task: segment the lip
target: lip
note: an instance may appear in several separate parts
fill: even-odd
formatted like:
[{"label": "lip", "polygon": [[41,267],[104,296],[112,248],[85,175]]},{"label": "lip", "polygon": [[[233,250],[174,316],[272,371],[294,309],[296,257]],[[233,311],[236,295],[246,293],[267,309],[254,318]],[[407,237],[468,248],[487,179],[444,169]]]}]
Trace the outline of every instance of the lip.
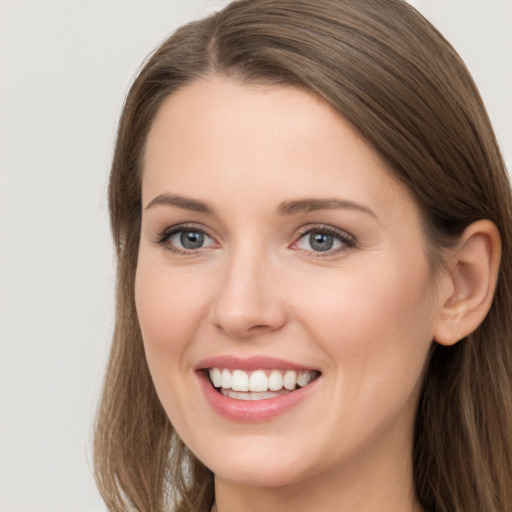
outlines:
[{"label": "lip", "polygon": [[228,420],[245,423],[255,423],[268,421],[284,413],[302,402],[318,385],[321,375],[307,385],[289,393],[262,400],[250,401],[238,400],[227,397],[218,392],[213,386],[207,373],[208,368],[218,367],[229,369],[240,369],[246,371],[261,369],[277,369],[303,371],[312,369],[302,365],[279,359],[266,357],[256,356],[248,358],[240,358],[233,356],[218,356],[203,360],[195,368],[204,394],[211,408],[218,414]]},{"label": "lip", "polygon": [[284,370],[307,371],[317,371],[313,368],[309,367],[281,359],[264,356],[254,356],[247,358],[241,358],[230,354],[225,356],[217,356],[208,358],[201,361],[195,366],[195,370],[206,370],[212,368],[223,368],[233,370],[238,369],[246,371],[280,369]]}]

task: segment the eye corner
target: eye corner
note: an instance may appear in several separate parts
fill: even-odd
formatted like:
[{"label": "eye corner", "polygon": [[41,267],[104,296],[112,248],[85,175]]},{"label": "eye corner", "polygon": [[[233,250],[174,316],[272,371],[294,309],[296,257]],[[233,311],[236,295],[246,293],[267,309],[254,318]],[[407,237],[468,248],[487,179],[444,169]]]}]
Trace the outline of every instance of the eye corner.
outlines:
[{"label": "eye corner", "polygon": [[[290,244],[289,248],[293,250],[297,250],[314,257],[319,258],[339,255],[358,246],[355,237],[343,230],[327,225],[307,225],[300,229],[294,237],[294,241]],[[302,241],[310,247],[301,246]]]},{"label": "eye corner", "polygon": [[177,256],[195,256],[201,254],[204,250],[217,248],[221,246],[210,232],[202,226],[191,224],[179,224],[177,225],[169,226],[161,230],[157,233],[152,241],[154,246],[161,247]]}]

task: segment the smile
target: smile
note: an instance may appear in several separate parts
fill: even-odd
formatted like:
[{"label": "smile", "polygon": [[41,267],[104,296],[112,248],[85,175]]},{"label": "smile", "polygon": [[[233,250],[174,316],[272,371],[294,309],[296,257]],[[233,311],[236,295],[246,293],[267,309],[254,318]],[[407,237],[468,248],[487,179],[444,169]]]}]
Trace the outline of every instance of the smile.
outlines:
[{"label": "smile", "polygon": [[212,384],[223,396],[238,400],[263,400],[277,397],[284,394],[288,394],[307,385],[319,375],[318,371],[305,370],[301,371],[273,369],[259,369],[252,371],[247,371],[239,369],[231,369],[214,367],[210,369],[208,373]]},{"label": "smile", "polygon": [[303,365],[278,358],[258,355],[247,358],[242,358],[231,355],[222,355],[208,358],[201,361],[196,365],[195,370],[205,398],[213,411],[227,420],[245,423],[257,423],[271,420],[304,403],[311,403],[310,396],[316,396],[315,390],[321,389],[322,372]]}]

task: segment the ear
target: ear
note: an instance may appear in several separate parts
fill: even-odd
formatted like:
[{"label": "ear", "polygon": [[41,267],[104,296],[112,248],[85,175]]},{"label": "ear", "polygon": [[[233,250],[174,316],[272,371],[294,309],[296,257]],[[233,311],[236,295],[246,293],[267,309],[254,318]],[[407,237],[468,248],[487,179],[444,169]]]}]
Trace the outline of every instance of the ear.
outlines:
[{"label": "ear", "polygon": [[443,284],[440,288],[440,312],[434,331],[434,340],[443,345],[452,345],[473,332],[482,323],[490,308],[494,297],[501,255],[501,240],[498,229],[494,223],[488,220],[479,220],[468,226],[464,231],[457,245],[447,260],[447,269],[443,278]]}]

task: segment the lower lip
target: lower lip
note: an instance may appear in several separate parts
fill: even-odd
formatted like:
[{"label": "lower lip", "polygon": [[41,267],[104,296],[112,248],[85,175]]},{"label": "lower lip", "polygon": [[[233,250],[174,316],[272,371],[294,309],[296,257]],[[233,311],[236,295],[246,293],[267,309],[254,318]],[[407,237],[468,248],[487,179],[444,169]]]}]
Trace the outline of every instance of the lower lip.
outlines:
[{"label": "lower lip", "polygon": [[315,387],[319,377],[306,386],[289,393],[272,398],[260,400],[238,400],[224,396],[213,387],[207,375],[202,371],[198,373],[203,390],[207,400],[212,409],[221,416],[227,419],[239,422],[251,423],[267,421],[272,419],[282,414],[301,402],[311,391]]}]

